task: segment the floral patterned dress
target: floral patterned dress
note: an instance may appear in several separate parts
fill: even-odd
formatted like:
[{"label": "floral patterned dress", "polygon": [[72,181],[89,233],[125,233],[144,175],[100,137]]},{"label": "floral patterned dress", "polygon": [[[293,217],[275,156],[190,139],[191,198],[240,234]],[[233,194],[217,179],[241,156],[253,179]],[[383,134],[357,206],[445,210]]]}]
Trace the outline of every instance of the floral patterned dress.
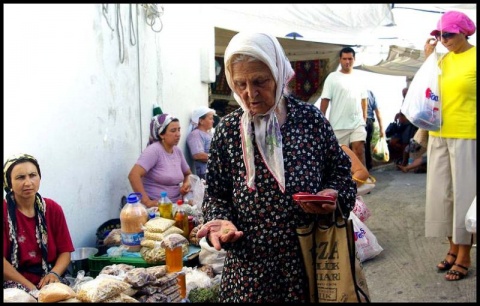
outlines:
[{"label": "floral patterned dress", "polygon": [[246,170],[242,156],[240,128],[240,120],[243,110],[240,108],[224,117],[217,127],[211,144],[207,173],[208,184],[203,205],[205,222],[216,219],[230,220],[245,235],[236,242],[222,245],[227,252],[222,274],[220,302],[308,302],[308,283],[296,231],[297,227],[310,223],[318,216],[306,213],[292,201],[292,194],[299,192],[316,193],[327,188],[338,190],[338,202],[344,213],[349,214],[355,204],[356,186],[351,178],[349,157],[342,150],[330,125],[319,109],[315,106],[287,96],[287,120],[281,128],[285,172],[286,192],[282,194],[277,183],[264,164],[255,146],[256,190],[250,190],[246,184]]}]

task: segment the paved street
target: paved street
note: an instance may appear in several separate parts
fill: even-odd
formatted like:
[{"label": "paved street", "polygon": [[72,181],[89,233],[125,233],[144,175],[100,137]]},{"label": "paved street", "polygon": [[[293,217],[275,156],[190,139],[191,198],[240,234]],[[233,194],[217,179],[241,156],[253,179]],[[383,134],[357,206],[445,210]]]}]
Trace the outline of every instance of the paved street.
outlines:
[{"label": "paved street", "polygon": [[477,287],[476,283],[477,271],[476,266],[477,251],[476,247],[472,248],[472,264],[469,270],[469,274],[465,279],[458,281],[446,281],[443,273],[437,273],[436,264],[444,258],[448,250],[448,240],[444,238],[426,238],[424,234],[425,196],[426,174],[404,173],[395,169],[393,163],[374,168],[371,173],[377,180],[377,185],[371,193],[364,196],[365,202],[373,214],[365,223],[376,236],[384,250],[376,258],[363,262],[372,302],[477,302]]}]

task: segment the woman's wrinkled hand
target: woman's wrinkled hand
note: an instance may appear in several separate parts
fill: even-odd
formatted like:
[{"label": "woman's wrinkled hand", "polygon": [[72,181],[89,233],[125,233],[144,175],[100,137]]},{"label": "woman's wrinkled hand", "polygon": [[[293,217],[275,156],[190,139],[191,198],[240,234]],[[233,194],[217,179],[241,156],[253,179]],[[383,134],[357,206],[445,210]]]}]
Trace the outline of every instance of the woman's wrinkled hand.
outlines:
[{"label": "woman's wrinkled hand", "polygon": [[338,193],[336,190],[332,189],[325,189],[317,193],[317,195],[331,196],[335,199],[334,203],[321,203],[321,204],[317,202],[304,202],[300,205],[305,212],[315,214],[328,214],[334,212],[336,209]]},{"label": "woman's wrinkled hand", "polygon": [[238,231],[233,223],[227,220],[213,220],[204,224],[199,230],[196,235],[198,239],[200,239],[206,236],[210,242],[216,250],[221,250],[222,248],[221,244],[223,243],[234,242],[243,236],[243,231]]}]

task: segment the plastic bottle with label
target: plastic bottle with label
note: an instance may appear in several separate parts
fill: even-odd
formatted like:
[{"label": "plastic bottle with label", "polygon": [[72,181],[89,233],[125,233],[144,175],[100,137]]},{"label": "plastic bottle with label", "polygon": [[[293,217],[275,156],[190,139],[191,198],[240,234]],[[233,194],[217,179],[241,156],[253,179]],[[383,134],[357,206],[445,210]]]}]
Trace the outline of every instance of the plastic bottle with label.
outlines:
[{"label": "plastic bottle with label", "polygon": [[173,220],[172,208],[173,204],[171,200],[167,197],[167,192],[162,190],[160,199],[158,204],[158,208],[160,215],[160,217]]},{"label": "plastic bottle with label", "polygon": [[141,248],[140,243],[144,236],[144,232],[143,228],[144,224],[148,221],[148,213],[144,205],[140,203],[141,195],[140,193],[131,193],[127,198],[127,202],[120,212],[121,234],[121,239],[122,245],[126,246],[128,251],[133,252],[138,252]]},{"label": "plastic bottle with label", "polygon": [[183,207],[183,200],[178,200],[174,219],[175,221],[175,226],[183,230],[183,236],[188,239],[189,233],[189,229],[188,216]]}]

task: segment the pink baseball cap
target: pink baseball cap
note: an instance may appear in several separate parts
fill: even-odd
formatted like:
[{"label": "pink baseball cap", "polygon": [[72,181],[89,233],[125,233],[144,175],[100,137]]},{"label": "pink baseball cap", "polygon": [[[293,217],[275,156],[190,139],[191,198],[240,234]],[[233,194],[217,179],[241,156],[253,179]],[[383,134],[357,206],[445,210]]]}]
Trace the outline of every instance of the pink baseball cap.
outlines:
[{"label": "pink baseball cap", "polygon": [[441,32],[454,33],[459,34],[457,33],[462,33],[469,36],[475,33],[476,27],[474,23],[468,16],[461,12],[455,11],[449,11],[444,13],[440,19],[437,24],[437,28],[430,33],[433,36],[438,36]]}]

